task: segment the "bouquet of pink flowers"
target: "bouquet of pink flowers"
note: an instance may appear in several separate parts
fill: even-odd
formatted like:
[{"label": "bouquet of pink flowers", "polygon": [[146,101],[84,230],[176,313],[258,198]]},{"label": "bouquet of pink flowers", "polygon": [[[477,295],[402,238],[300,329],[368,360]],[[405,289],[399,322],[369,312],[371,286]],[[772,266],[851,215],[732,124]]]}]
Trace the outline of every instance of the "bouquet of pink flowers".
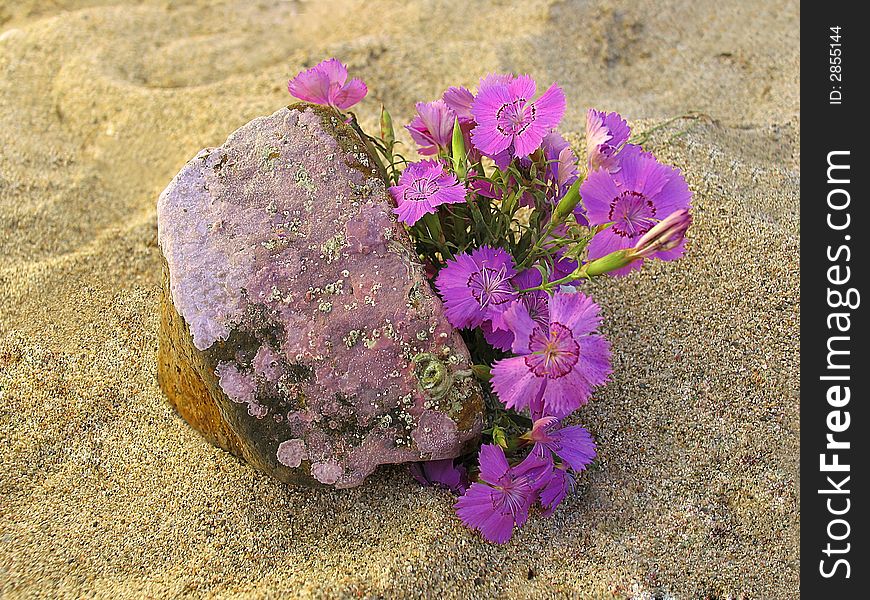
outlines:
[{"label": "bouquet of pink flowers", "polygon": [[[351,112],[344,115],[377,157],[396,204],[395,215],[408,227],[418,253],[444,303],[448,319],[463,335],[487,394],[487,420],[479,456],[414,464],[411,471],[421,483],[443,485],[460,495],[454,506],[461,521],[493,542],[503,543],[526,521],[533,506],[539,504],[544,515],[550,515],[572,489],[576,476],[590,465],[597,454],[592,435],[580,425],[565,425],[566,418],[588,401],[595,388],[606,383],[611,372],[609,343],[599,331],[602,319],[598,305],[582,291],[584,281],[601,275],[622,276],[640,268],[647,259],[673,260],[683,255],[692,194],[679,170],[664,164],[632,142],[630,128],[620,114],[587,111],[585,157],[582,162],[557,130],[566,108],[565,94],[555,83],[538,96],[536,82],[527,75],[491,74],[481,78],[476,93],[462,87],[449,87],[440,99],[416,104],[416,115],[406,128],[424,159],[411,163],[399,153],[390,114],[382,107],[379,137],[363,133]],[[344,112],[365,97],[368,88],[359,79],[347,80],[347,68],[334,58],[297,75],[288,85],[291,95]]]}]

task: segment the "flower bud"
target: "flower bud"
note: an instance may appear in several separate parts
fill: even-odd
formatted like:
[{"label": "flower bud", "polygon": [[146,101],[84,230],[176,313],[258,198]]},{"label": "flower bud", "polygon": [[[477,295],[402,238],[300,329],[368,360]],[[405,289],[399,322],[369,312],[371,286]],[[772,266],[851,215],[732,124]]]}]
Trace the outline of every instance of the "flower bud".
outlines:
[{"label": "flower bud", "polygon": [[563,197],[561,198],[554,211],[553,220],[558,223],[563,222],[574,210],[580,202],[579,188],[583,178],[578,178],[570,187]]},{"label": "flower bud", "polygon": [[489,366],[482,364],[473,364],[472,369],[474,375],[483,381],[490,381],[492,378],[491,370]]},{"label": "flower bud", "polygon": [[692,221],[691,215],[685,208],[673,212],[653,227],[638,240],[631,252],[635,258],[648,258],[661,251],[671,250],[679,245],[683,241],[686,232]]},{"label": "flower bud", "polygon": [[390,113],[386,109],[382,104],[380,118],[380,131],[382,140],[388,148],[395,143],[395,137],[393,125]]},{"label": "flower bud", "polygon": [[451,155],[453,171],[459,177],[464,177],[466,173],[466,165],[467,155],[463,133],[460,126],[458,118],[455,117],[452,135],[452,140]]},{"label": "flower bud", "polygon": [[630,250],[618,250],[607,255],[589,262],[580,267],[577,271],[583,271],[583,274],[590,277],[601,275],[605,273],[623,268],[635,261],[637,257],[632,255]]},{"label": "flower bud", "polygon": [[494,425],[492,434],[493,442],[505,449],[507,449],[509,444],[504,430],[500,427]]}]

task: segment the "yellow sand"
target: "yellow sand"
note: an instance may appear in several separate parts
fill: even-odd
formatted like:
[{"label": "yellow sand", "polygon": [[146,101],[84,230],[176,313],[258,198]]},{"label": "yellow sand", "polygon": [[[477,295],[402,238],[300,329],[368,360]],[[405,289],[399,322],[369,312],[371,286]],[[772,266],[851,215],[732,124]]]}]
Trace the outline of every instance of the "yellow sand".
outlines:
[{"label": "yellow sand", "polygon": [[[2,0],[0,12],[0,596],[81,597],[384,597],[795,598],[798,593],[798,308],[799,3],[696,0],[589,2],[253,2],[219,3]],[[341,492],[290,489],[207,444],[169,408],[155,381],[159,263],[155,217],[155,199],[179,168],[202,147],[221,144],[231,130],[288,102],[286,78],[332,54],[344,59],[372,90],[357,112],[370,129],[383,100],[399,123],[408,122],[416,100],[435,98],[449,84],[473,85],[487,71],[528,72],[544,85],[558,79],[570,100],[563,126],[575,144],[581,139],[586,106],[622,111],[639,130],[694,110],[714,119],[676,122],[655,135],[647,147],[684,169],[696,196],[691,251],[681,263],[659,264],[625,280],[595,282],[591,291],[603,305],[615,354],[615,380],[577,417],[599,438],[601,461],[552,519],[533,518],[506,548],[486,544],[454,519],[448,493],[418,488],[399,466],[379,472],[362,488]]]}]

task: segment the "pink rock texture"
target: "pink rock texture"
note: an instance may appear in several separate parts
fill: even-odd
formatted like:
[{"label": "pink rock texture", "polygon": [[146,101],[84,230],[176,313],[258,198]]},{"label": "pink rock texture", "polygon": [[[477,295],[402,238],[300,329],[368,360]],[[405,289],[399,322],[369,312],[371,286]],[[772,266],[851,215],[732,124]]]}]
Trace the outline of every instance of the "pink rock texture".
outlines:
[{"label": "pink rock texture", "polygon": [[459,334],[450,327],[413,251],[405,229],[392,214],[393,205],[375,163],[357,134],[333,110],[300,103],[253,121],[233,133],[222,147],[203,150],[180,171],[158,200],[159,243],[166,262],[158,376],[162,386],[179,412],[212,441],[287,482],[316,482],[342,488],[359,485],[380,464],[454,457],[465,451],[479,436],[482,420],[482,394],[470,371],[470,357]]}]

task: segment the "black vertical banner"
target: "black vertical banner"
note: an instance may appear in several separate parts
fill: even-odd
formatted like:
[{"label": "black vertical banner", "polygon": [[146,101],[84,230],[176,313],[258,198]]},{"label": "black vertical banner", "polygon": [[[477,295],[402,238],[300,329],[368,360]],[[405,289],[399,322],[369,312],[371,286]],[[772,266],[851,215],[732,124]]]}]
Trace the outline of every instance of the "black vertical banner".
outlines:
[{"label": "black vertical banner", "polygon": [[858,12],[859,3],[817,2],[802,4],[801,49],[801,560],[801,593],[805,598],[866,598],[870,584],[870,533],[867,526],[867,513],[870,508],[870,470],[867,465],[870,448],[870,414],[867,395],[870,354],[865,303],[870,303],[866,274],[870,239],[867,186],[870,175],[867,129],[870,105],[866,78],[870,41],[864,18]]}]

